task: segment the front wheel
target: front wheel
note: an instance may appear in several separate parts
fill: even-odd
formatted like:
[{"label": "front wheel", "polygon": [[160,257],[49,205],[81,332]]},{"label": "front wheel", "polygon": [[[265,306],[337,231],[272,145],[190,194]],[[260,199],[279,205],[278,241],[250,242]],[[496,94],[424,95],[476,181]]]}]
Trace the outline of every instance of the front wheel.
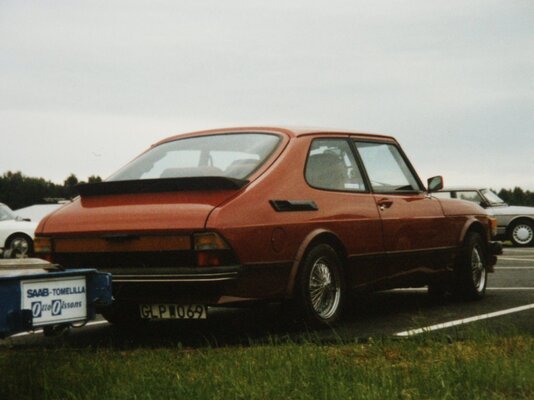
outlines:
[{"label": "front wheel", "polygon": [[321,244],[312,248],[305,257],[300,270],[298,282],[297,299],[301,311],[306,321],[315,326],[331,325],[340,319],[346,294],[345,285],[345,281],[340,259],[336,251],[329,244]]},{"label": "front wheel", "polygon": [[481,235],[475,232],[471,232],[466,236],[461,254],[457,262],[456,269],[456,279],[455,288],[458,295],[466,300],[476,300],[482,298],[485,294],[487,282],[487,263],[486,248],[483,242]]},{"label": "front wheel", "polygon": [[514,246],[522,247],[533,246],[534,244],[534,224],[530,221],[525,220],[516,222],[512,225],[509,231],[509,238]]}]

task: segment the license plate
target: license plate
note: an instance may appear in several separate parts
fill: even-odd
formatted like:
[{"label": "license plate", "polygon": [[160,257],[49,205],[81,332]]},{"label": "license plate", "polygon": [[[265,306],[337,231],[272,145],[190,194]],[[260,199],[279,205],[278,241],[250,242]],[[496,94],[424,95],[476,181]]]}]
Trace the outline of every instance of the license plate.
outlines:
[{"label": "license plate", "polygon": [[203,305],[189,305],[167,304],[143,304],[139,307],[141,319],[175,319],[179,320],[198,319],[207,319],[207,306]]},{"label": "license plate", "polygon": [[81,321],[87,319],[87,306],[86,283],[85,277],[74,277],[70,278],[64,278],[50,279],[39,281],[33,280],[21,282],[22,302],[21,300],[22,309],[27,309],[32,311],[32,323],[34,327],[70,322]]}]

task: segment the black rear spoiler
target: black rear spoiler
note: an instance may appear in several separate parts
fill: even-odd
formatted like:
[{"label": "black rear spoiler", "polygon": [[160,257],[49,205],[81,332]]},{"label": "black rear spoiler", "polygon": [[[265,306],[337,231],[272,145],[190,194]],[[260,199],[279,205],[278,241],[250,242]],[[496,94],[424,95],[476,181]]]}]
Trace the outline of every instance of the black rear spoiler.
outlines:
[{"label": "black rear spoiler", "polygon": [[75,188],[82,197],[121,194],[148,193],[168,192],[191,191],[230,190],[238,190],[245,186],[248,182],[248,180],[214,176],[211,177],[164,178],[117,181],[108,181],[92,183],[84,183],[76,185]]}]

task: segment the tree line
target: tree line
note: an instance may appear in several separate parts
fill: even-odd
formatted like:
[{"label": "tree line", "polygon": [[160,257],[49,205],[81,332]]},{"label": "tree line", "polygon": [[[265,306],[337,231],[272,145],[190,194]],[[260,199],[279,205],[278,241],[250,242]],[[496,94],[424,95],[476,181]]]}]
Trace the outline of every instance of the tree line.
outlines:
[{"label": "tree line", "polygon": [[[70,199],[77,195],[75,188],[77,184],[86,182],[80,180],[73,174],[67,177],[62,184],[57,184],[42,178],[37,178],[25,176],[20,172],[15,172],[7,171],[0,178],[0,203],[6,204],[13,209],[17,209],[36,204],[53,203],[59,200]],[[519,187],[512,189],[502,189],[497,193],[503,200],[509,204],[515,205],[534,206],[534,192],[526,191]],[[98,176],[93,175],[88,178],[87,183],[101,182],[103,180]]]},{"label": "tree line", "polygon": [[524,191],[521,187],[516,187],[513,189],[501,189],[498,193],[499,197],[503,199],[507,203],[511,205],[528,206],[534,206],[534,193],[528,190]]},{"label": "tree line", "polygon": [[[7,171],[0,178],[0,203],[4,203],[14,210],[36,204],[56,203],[61,200],[66,200],[71,199],[77,195],[75,188],[77,184],[86,182],[80,180],[73,174],[67,177],[62,184],[57,184],[45,179],[25,176],[20,172]],[[101,178],[94,175],[88,178],[88,183],[101,182]]]}]

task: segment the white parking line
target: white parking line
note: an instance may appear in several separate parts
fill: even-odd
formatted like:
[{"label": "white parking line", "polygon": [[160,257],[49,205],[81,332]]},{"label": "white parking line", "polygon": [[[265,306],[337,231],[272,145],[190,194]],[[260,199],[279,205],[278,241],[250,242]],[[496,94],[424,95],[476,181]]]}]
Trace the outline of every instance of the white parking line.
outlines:
[{"label": "white parking line", "polygon": [[[37,330],[28,332],[24,332],[9,336],[9,338],[13,338],[26,336],[30,335],[39,334],[43,333],[43,329],[39,329]],[[93,326],[106,324],[110,323],[107,321],[92,321],[94,322],[90,322],[83,326]]]},{"label": "white parking line", "polygon": [[395,336],[402,337],[408,337],[417,335],[429,332],[448,328],[452,327],[466,324],[477,321],[483,320],[514,313],[520,312],[531,309],[534,309],[534,303],[531,304],[513,308],[495,312],[472,317],[448,322],[429,326],[421,328],[409,330],[401,332],[395,334]]},{"label": "white parking line", "polygon": [[[429,290],[425,287],[421,287],[423,288],[401,288],[389,290],[389,292],[426,292]],[[487,287],[486,291],[487,290],[534,290],[534,287]]]},{"label": "white parking line", "polygon": [[499,257],[498,260],[500,261],[504,260],[505,261],[515,261],[530,262],[534,262],[534,259],[517,258],[513,257]]},{"label": "white parking line", "polygon": [[495,267],[495,270],[530,270],[534,269],[534,267],[530,267],[526,266],[524,267]]}]

